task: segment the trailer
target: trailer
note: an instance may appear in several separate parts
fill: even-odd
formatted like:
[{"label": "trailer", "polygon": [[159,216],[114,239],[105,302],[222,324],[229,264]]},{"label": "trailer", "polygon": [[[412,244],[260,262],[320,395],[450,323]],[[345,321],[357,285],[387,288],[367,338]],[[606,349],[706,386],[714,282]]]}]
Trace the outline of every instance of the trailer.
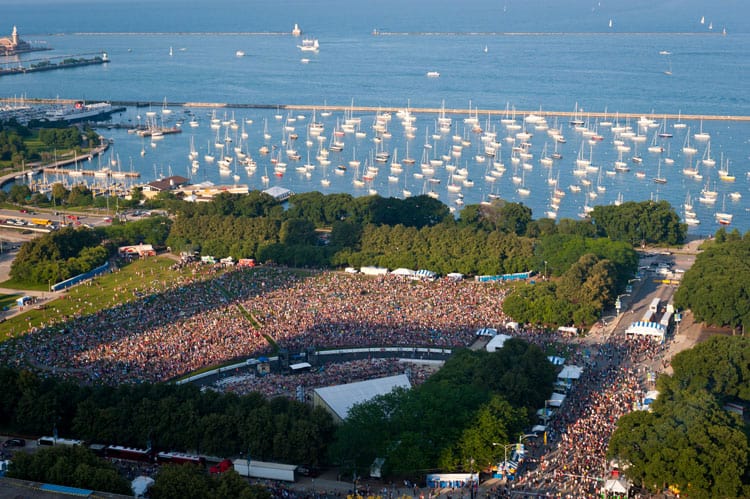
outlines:
[{"label": "trailer", "polygon": [[242,476],[250,478],[255,478],[293,482],[295,481],[295,472],[298,466],[286,464],[242,459],[237,459],[233,461],[234,469]]}]

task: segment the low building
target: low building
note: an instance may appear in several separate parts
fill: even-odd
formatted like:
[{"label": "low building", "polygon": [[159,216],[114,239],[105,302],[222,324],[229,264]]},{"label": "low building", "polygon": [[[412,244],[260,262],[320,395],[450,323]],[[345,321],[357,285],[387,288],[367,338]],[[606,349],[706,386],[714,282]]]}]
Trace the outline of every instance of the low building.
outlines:
[{"label": "low building", "polygon": [[176,191],[189,183],[189,179],[181,176],[172,176],[150,182],[143,186],[143,195],[150,200],[161,192],[170,191]]},{"label": "low building", "polygon": [[291,190],[278,186],[274,186],[269,188],[262,191],[262,192],[271,196],[275,199],[280,202],[286,201],[288,199],[294,194]]},{"label": "low building", "polygon": [[182,196],[183,200],[191,202],[210,202],[216,196],[223,193],[234,194],[249,194],[249,188],[246,184],[228,185],[216,185],[209,181],[206,181],[198,184],[190,184],[183,186],[178,189],[178,193]]}]

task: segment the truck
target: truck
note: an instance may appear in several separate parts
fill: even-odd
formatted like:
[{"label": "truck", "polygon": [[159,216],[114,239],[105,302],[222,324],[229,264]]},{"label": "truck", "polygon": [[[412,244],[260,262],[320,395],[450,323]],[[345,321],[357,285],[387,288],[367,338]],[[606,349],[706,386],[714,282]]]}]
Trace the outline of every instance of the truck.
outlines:
[{"label": "truck", "polygon": [[285,464],[242,459],[235,459],[233,463],[234,470],[243,477],[256,478],[294,482],[295,480],[295,472],[298,466]]},{"label": "truck", "polygon": [[41,218],[31,218],[31,223],[35,225],[44,227],[48,227],[52,225],[52,223],[50,220]]}]

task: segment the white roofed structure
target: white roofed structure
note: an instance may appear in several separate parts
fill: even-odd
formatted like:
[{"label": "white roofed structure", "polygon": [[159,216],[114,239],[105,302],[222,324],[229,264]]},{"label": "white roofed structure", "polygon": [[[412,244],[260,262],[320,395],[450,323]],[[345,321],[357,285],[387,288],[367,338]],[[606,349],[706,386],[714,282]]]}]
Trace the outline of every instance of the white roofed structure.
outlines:
[{"label": "white roofed structure", "polygon": [[626,330],[626,335],[631,336],[640,336],[649,337],[663,343],[666,332],[666,327],[662,324],[656,322],[646,321],[633,322]]},{"label": "white roofed structure", "polygon": [[571,365],[565,365],[557,377],[560,379],[568,379],[572,380],[579,379],[582,372],[582,368],[577,366]]},{"label": "white roofed structure", "polygon": [[499,349],[501,349],[506,341],[511,338],[511,336],[502,334],[497,334],[490,340],[486,346],[486,350],[489,352],[494,352]]},{"label": "white roofed structure", "polygon": [[358,382],[315,389],[313,396],[313,404],[324,408],[329,411],[337,422],[341,422],[347,418],[349,410],[356,404],[368,401],[377,396],[388,394],[396,388],[412,388],[408,377],[404,374],[399,375],[386,377]]},{"label": "white roofed structure", "polygon": [[274,186],[269,188],[262,191],[264,193],[268,194],[274,198],[278,201],[285,201],[294,194],[291,190],[278,186]]}]

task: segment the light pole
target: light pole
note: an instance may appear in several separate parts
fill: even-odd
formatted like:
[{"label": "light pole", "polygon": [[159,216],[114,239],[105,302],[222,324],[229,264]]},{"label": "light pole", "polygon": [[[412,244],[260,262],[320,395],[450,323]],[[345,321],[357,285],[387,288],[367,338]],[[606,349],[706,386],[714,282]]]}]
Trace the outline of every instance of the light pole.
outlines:
[{"label": "light pole", "polygon": [[508,460],[507,457],[507,452],[508,448],[513,448],[516,444],[511,443],[509,444],[503,444],[495,442],[492,442],[492,446],[499,446],[503,448],[504,450],[503,472],[503,476],[505,479],[506,475],[506,469]]},{"label": "light pole", "polygon": [[616,312],[617,315],[619,315],[621,311],[622,307],[621,297],[630,296],[630,294],[626,293],[625,294],[621,294],[617,296],[615,304]]}]

